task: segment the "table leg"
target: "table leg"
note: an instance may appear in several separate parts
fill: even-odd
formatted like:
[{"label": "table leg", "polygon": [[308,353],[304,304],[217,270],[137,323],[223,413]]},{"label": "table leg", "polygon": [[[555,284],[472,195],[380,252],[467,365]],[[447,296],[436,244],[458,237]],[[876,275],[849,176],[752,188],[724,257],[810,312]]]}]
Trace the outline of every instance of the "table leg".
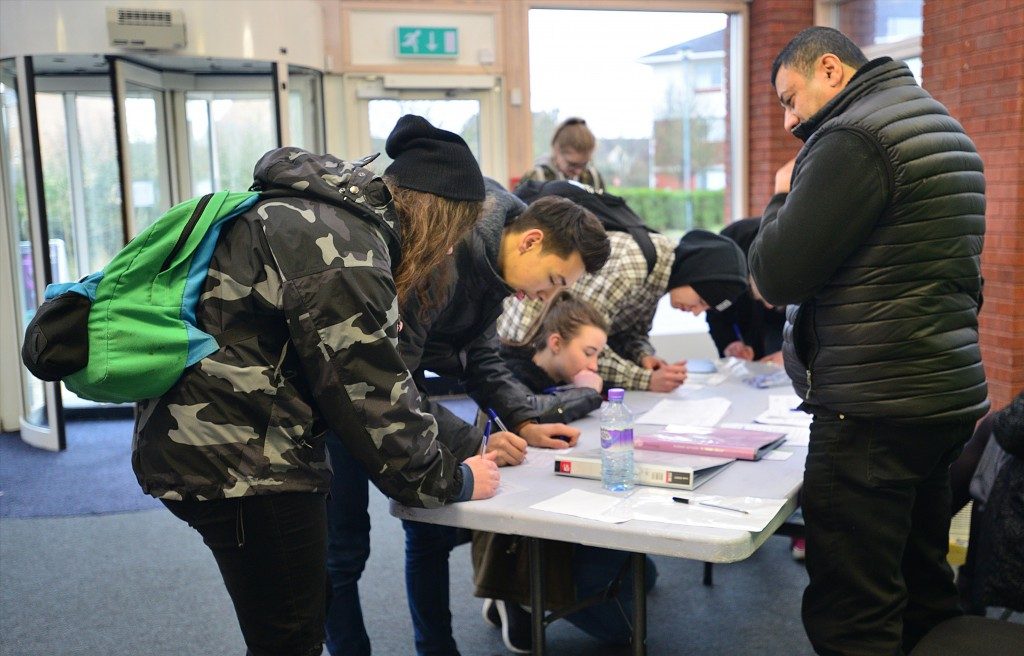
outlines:
[{"label": "table leg", "polygon": [[646,656],[646,555],[642,553],[631,553],[633,584],[633,656]]},{"label": "table leg", "polygon": [[544,617],[545,613],[543,595],[544,566],[541,539],[533,537],[528,537],[529,551],[531,594],[531,619],[533,654],[537,656],[544,656],[546,650],[545,637]]}]

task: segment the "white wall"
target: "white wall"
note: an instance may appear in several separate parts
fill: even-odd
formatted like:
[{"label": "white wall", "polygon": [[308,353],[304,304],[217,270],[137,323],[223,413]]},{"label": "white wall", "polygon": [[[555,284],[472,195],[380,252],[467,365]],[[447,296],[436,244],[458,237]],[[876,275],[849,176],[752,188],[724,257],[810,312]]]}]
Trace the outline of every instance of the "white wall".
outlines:
[{"label": "white wall", "polygon": [[106,7],[141,9],[178,9],[184,12],[188,46],[173,53],[181,55],[272,61],[280,60],[320,70],[324,69],[324,19],[321,4],[313,0],[2,0],[0,4],[0,56],[56,54],[128,53],[133,51],[113,48],[109,43],[106,20]]}]

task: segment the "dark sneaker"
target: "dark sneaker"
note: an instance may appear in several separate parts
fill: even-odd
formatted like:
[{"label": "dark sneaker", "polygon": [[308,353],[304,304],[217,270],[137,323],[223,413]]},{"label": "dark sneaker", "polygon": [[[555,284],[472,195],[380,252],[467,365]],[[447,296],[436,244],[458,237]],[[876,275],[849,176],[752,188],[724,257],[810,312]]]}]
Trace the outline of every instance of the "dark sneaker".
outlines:
[{"label": "dark sneaker", "polygon": [[526,654],[532,652],[531,613],[523,608],[517,603],[500,600],[494,600],[500,617],[503,641],[508,649],[515,653]]},{"label": "dark sneaker", "polygon": [[485,622],[486,622],[495,628],[501,628],[501,620],[495,599],[484,599],[482,610],[482,616]]}]

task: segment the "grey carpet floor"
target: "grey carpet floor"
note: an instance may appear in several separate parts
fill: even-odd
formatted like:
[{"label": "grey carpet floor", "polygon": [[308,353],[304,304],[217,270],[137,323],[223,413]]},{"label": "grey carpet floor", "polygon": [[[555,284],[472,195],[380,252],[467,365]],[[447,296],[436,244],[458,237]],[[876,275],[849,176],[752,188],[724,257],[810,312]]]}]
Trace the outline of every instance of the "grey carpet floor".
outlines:
[{"label": "grey carpet floor", "polygon": [[[38,517],[26,506],[22,518],[0,517],[0,656],[241,656],[245,650],[232,609],[213,559],[196,533],[159,506],[154,510],[65,517]],[[715,566],[715,586],[702,586],[702,563],[655,556],[660,577],[648,600],[648,653],[652,656],[800,656],[811,653],[799,619],[800,597],[807,578],[803,566],[790,558],[788,538],[774,537],[745,562]],[[360,587],[367,627],[376,656],[414,655],[411,624],[404,598],[404,534],[399,521],[388,514],[388,502],[378,491],[371,492],[372,552]],[[462,656],[508,655],[498,632],[480,618],[481,601],[472,596],[471,567],[468,544],[454,550],[450,564],[453,628]],[[604,646],[562,620],[548,628],[549,653],[558,656],[625,656],[630,649]],[[47,469],[57,466],[54,454],[27,454],[29,462]],[[476,407],[467,401],[452,403],[453,411],[471,416]],[[60,507],[73,490],[56,490],[53,507]],[[120,455],[119,474],[132,475],[123,448]],[[5,476],[0,482],[8,490],[13,479]],[[18,471],[23,480],[32,480],[28,472]],[[94,453],[108,464],[112,459]]]},{"label": "grey carpet floor", "polygon": [[47,517],[115,513],[158,508],[164,508],[158,501],[142,492],[130,465],[133,421],[129,419],[87,419],[66,422],[67,450],[58,453],[37,449],[21,441],[16,433],[0,433],[0,517]]},{"label": "grey carpet floor", "polygon": [[[211,556],[194,532],[163,509],[99,516],[0,520],[0,656],[141,656],[241,656],[245,651],[230,604]],[[799,620],[800,595],[807,576],[802,566],[790,559],[788,538],[772,538],[748,561],[715,567],[715,587],[701,586],[701,563],[656,557],[660,578],[649,598],[649,655],[794,656],[811,653]],[[375,655],[413,655],[411,626],[404,600],[403,565],[404,535],[399,521],[389,516],[384,495],[372,494],[372,553],[362,585],[364,611]],[[452,554],[452,606],[454,631],[463,656],[506,654],[498,632],[480,619],[480,602],[472,596],[469,548],[461,545]],[[549,628],[549,653],[557,655],[616,656],[630,652],[603,646],[563,621]]]}]

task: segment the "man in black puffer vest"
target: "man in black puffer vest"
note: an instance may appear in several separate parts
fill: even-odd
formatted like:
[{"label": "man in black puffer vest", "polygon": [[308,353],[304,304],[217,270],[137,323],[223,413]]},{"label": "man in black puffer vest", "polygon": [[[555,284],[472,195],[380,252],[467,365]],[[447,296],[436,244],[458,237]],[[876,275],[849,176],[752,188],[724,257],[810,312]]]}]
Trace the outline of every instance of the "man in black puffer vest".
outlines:
[{"label": "man in black puffer vest", "polygon": [[951,571],[947,563],[950,494],[948,468],[989,406],[978,340],[977,317],[981,292],[980,261],[984,230],[985,186],[981,159],[960,124],[918,84],[905,64],[884,57],[870,62],[846,36],[830,28],[816,27],[802,31],[784,48],[773,64],[771,81],[785,111],[785,127],[805,143],[796,158],[776,173],[775,192],[764,212],[762,227],[749,253],[750,272],[767,302],[789,306],[784,334],[785,366],[813,419],[803,490],[809,584],[803,599],[803,622],[817,654],[893,655],[907,653],[927,631],[942,620],[960,613]]}]

